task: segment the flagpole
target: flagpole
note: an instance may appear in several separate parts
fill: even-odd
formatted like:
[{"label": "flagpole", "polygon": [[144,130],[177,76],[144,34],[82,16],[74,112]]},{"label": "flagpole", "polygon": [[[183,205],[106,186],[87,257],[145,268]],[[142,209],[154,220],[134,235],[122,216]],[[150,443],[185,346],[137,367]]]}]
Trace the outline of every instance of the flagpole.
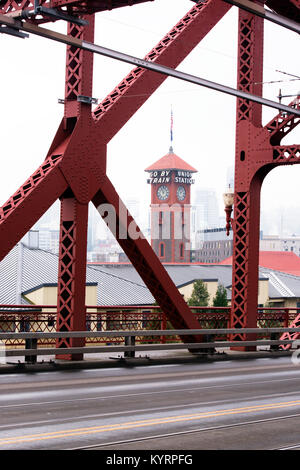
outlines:
[{"label": "flagpole", "polygon": [[171,112],[170,129],[170,150],[169,148],[170,153],[173,152],[173,110],[171,105]]}]

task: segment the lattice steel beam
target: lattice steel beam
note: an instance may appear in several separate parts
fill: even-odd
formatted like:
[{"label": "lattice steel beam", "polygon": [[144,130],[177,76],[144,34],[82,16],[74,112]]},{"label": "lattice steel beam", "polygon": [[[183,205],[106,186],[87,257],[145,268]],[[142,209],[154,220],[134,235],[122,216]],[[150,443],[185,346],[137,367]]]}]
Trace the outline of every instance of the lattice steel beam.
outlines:
[{"label": "lattice steel beam", "polygon": [[[278,145],[282,139],[284,137],[290,133],[300,122],[300,117],[293,115],[288,115],[285,113],[280,112],[267,124],[264,126],[270,134],[270,143],[273,145]],[[299,96],[293,100],[288,106],[293,108],[300,109],[300,98]]]},{"label": "lattice steel beam", "polygon": [[[261,121],[261,107],[246,100],[238,100],[237,111],[235,178],[234,248],[233,263],[231,326],[239,328],[257,326],[258,274],[260,205],[260,197],[261,185],[266,175],[278,165],[300,163],[299,145],[280,146],[281,139],[293,130],[300,122],[298,116],[285,114],[281,112],[263,127]],[[239,16],[238,84],[238,88],[249,91],[256,87],[256,94],[262,94],[263,42],[263,20],[256,15],[240,10]],[[299,110],[299,96],[289,106]],[[234,336],[235,340],[245,339],[244,334]]]},{"label": "lattice steel beam", "polygon": [[53,154],[36,170],[16,192],[0,209],[0,236],[1,240],[0,249],[0,260],[2,260],[7,254],[49,208],[65,190],[67,187],[67,183],[59,167],[62,158],[62,154]]},{"label": "lattice steel beam", "polygon": [[[97,1],[91,0],[39,0],[39,5],[45,8],[52,8],[62,13],[76,16],[81,15],[88,15],[107,10],[111,10],[117,8],[136,5],[155,0],[95,0]],[[34,12],[34,0],[0,0],[0,13],[16,16],[21,16],[23,12]],[[38,24],[55,20],[55,18],[48,18],[45,16],[41,19],[40,15],[36,18],[34,17],[30,20]]]}]

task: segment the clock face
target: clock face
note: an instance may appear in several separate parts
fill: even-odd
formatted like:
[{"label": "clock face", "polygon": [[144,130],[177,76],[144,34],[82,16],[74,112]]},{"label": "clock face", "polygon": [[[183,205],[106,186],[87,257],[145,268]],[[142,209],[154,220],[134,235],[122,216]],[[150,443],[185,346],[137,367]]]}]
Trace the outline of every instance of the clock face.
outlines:
[{"label": "clock face", "polygon": [[169,190],[167,186],[161,185],[163,186],[159,186],[159,188],[157,190],[157,196],[160,200],[164,200],[168,199],[169,195]]},{"label": "clock face", "polygon": [[185,188],[182,186],[178,186],[177,191],[177,197],[179,201],[183,201],[185,199],[186,193]]}]

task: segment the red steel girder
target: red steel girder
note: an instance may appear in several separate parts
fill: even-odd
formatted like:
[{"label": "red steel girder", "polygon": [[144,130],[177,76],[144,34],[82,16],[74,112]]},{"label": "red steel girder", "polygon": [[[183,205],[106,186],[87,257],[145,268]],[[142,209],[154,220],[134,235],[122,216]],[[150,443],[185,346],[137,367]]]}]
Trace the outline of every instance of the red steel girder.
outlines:
[{"label": "red steel girder", "polygon": [[[166,78],[146,70],[136,69],[118,87],[117,98],[114,91],[108,98],[110,106],[106,106],[104,101],[92,116],[90,105],[77,102],[78,94],[90,94],[92,78],[92,55],[70,46],[67,51],[65,116],[50,148],[46,161],[60,149],[59,174],[63,184],[55,188],[55,199],[50,189],[47,204],[41,211],[46,210],[57,197],[61,197],[62,206],[58,298],[58,323],[63,331],[82,326],[82,309],[83,289],[85,285],[84,272],[86,260],[85,229],[81,235],[80,228],[86,227],[86,211],[87,203],[92,200],[98,204],[99,200],[111,201],[117,212],[121,200],[106,176],[106,144],[111,138],[139,108]],[[196,328],[198,324],[173,283],[145,239],[132,240],[119,241],[148,287],[163,309],[174,326]],[[176,66],[214,26],[231,7],[220,0],[208,0],[207,2],[195,5],[161,42],[147,55],[153,60],[161,60],[169,66]],[[91,17],[88,29],[71,25],[68,32],[76,37],[92,35],[93,20]],[[130,110],[121,98],[129,92],[136,94],[137,90],[143,97],[138,97],[131,103]],[[26,208],[14,217],[20,223],[25,218],[29,209],[25,198],[19,208]],[[7,252],[8,243],[6,239],[3,245],[3,257]],[[27,230],[40,216],[36,217],[34,212]],[[20,231],[15,233],[15,242],[20,238]],[[74,288],[79,283],[82,288]],[[55,186],[55,182],[51,181],[51,186]],[[3,228],[7,225],[3,219]],[[79,294],[75,300],[77,289]]]},{"label": "red steel girder", "polygon": [[[88,204],[82,204],[77,201],[68,189],[61,199],[60,241],[58,276],[58,294],[57,317],[57,331],[85,331],[86,327],[85,308],[86,264],[87,229],[88,219]],[[80,347],[85,345],[85,338],[65,338],[57,341],[57,347]],[[64,359],[81,360],[83,356],[82,354],[71,355],[59,355],[58,359]]]},{"label": "red steel girder", "polygon": [[[234,248],[233,262],[231,327],[257,327],[258,269],[260,210],[260,194],[262,182],[267,174],[278,165],[299,163],[299,146],[280,146],[281,139],[287,135],[298,125],[300,121],[296,116],[280,113],[265,126],[261,125],[261,106],[253,104],[246,100],[238,99],[237,105],[235,176]],[[263,20],[250,13],[240,10],[239,15],[238,85],[241,89],[261,94],[263,58]],[[299,110],[299,97],[290,104]],[[235,340],[245,339],[245,335],[234,335]]]},{"label": "red steel girder", "polygon": [[62,157],[59,153],[54,153],[46,159],[44,163],[34,172],[18,190],[0,209],[0,235],[1,239],[0,250],[0,259],[2,259],[29,230],[32,226],[49,208],[65,190],[68,185],[59,167]]},{"label": "red steel girder", "polygon": [[64,6],[67,6],[67,10],[69,13],[84,14],[92,14],[98,12],[119,8],[127,6],[131,6],[155,0],[89,0],[85,1],[81,0],[51,0],[50,4],[52,8],[56,8]]},{"label": "red steel girder", "polygon": [[[300,116],[290,115],[281,112],[275,116],[269,123],[264,126],[269,131],[270,135],[270,142],[272,145],[276,145],[287,135],[298,125],[300,121]],[[296,109],[300,109],[300,98],[298,95],[288,106],[293,107]]]},{"label": "red steel girder", "polygon": [[[237,99],[237,107],[235,176],[234,237],[231,322],[231,327],[238,328],[256,326],[256,313],[257,308],[258,286],[254,273],[258,268],[258,245],[259,239],[255,229],[259,222],[259,210],[255,211],[259,198],[257,198],[259,179],[252,181],[249,175],[249,163],[256,160],[256,155],[249,155],[249,139],[252,135],[252,129],[258,130],[261,125],[261,107],[247,100]],[[240,10],[239,16],[238,67],[238,88],[245,91],[254,92],[258,95],[262,94],[263,20],[250,13]],[[244,335],[235,335],[234,340],[241,340]],[[250,238],[249,233],[255,233],[255,237]]]},{"label": "red steel girder", "polygon": [[[80,187],[80,197],[76,198],[70,188],[64,193],[60,199],[61,208],[59,254],[57,302],[57,331],[82,331],[86,330],[85,309],[86,279],[88,208],[89,200],[87,196],[88,175],[81,168],[85,166],[82,158],[87,158],[87,148],[83,149],[79,143],[78,128],[71,137],[77,142],[77,146],[72,164],[70,166],[70,149],[65,152],[61,170],[68,176],[68,167],[73,173],[73,180],[78,181],[76,187]],[[92,55],[73,46],[68,46],[66,56],[66,79],[63,127],[66,131],[77,122],[77,118],[83,123],[91,121],[90,117],[91,113],[90,107],[76,101],[79,95],[92,96],[93,58]],[[94,28],[95,20],[94,15],[83,17],[89,21],[86,27],[73,24],[68,24],[68,34],[74,37],[90,41],[94,41]],[[85,338],[57,340],[57,347],[80,347],[85,345]],[[57,355],[58,359],[73,360],[83,360],[83,354]],[[77,123],[82,135],[85,130]]]},{"label": "red steel girder", "polygon": [[[99,12],[127,6],[131,6],[155,0],[49,0],[51,1],[43,0],[39,0],[39,5],[50,8],[55,8],[63,13],[67,13],[70,15],[90,15]],[[34,0],[0,0],[0,14],[9,14],[24,10],[32,11],[34,8]],[[48,19],[44,16],[43,20],[37,19],[32,21],[38,23],[50,21],[54,19]],[[62,9],[66,7],[66,11]]]}]

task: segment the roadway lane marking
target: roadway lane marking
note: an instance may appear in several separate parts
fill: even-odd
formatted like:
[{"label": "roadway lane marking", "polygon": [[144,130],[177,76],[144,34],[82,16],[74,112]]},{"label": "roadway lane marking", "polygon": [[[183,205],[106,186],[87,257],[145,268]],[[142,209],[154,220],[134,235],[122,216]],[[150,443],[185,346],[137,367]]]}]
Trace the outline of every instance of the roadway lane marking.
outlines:
[{"label": "roadway lane marking", "polygon": [[44,433],[35,434],[24,436],[17,436],[8,438],[0,439],[0,446],[9,445],[27,442],[37,442],[42,440],[59,439],[64,439],[64,438],[109,432],[120,430],[125,430],[143,427],[159,425],[196,420],[225,416],[249,413],[300,406],[300,400],[296,401],[285,402],[261,405],[223,410],[183,415],[149,419],[130,422],[112,424],[66,430]]},{"label": "roadway lane marking", "polygon": [[[157,407],[153,408],[141,409],[135,409],[126,411],[110,412],[98,414],[87,415],[83,415],[68,417],[60,419],[59,424],[66,423],[72,421],[88,419],[94,419],[105,418],[115,416],[119,416],[121,417],[129,414],[133,415],[139,413],[153,413],[159,411],[172,411],[177,409],[175,408],[193,408],[199,406],[216,405],[220,403],[224,405],[233,401],[232,399],[219,400],[202,402],[197,402],[179,405],[173,405]],[[21,428],[27,426],[46,425],[44,424],[54,423],[58,425],[57,418],[47,419],[47,420],[27,422],[22,422],[11,424],[6,424],[0,425],[0,429],[2,428],[6,429],[17,428]],[[260,399],[266,399],[282,397],[282,393],[273,393],[275,394],[259,395],[250,397],[252,401]],[[299,390],[294,391],[283,394],[286,396],[289,395],[298,395]],[[245,401],[245,398],[240,398],[236,400],[236,402],[240,402]]]},{"label": "roadway lane marking", "polygon": [[[135,379],[139,381],[148,380],[159,379],[159,380],[177,377],[182,378],[192,376],[196,377],[205,375],[209,375],[212,379],[214,375],[221,374],[228,375],[228,370],[221,368],[222,369],[208,370],[198,370],[183,372],[174,372],[159,374],[160,373],[140,374],[134,374],[136,375],[127,374],[123,376],[107,376],[96,378],[88,378],[61,380],[34,382],[30,382],[6,383],[0,384],[0,390],[12,390],[20,389],[22,390],[32,388],[46,388],[62,386],[68,386],[103,383],[128,381],[131,382]],[[232,368],[230,377],[234,376],[235,373],[240,372],[261,372],[265,374],[270,370],[271,371],[278,369],[281,369],[285,372],[289,372],[296,371],[296,367],[292,364],[271,365],[266,368],[264,365],[251,367]]]},{"label": "roadway lane marking", "polygon": [[[13,404],[7,405],[0,405],[0,409],[31,406],[46,405],[78,402],[83,401],[87,401],[102,400],[118,398],[126,398],[135,396],[146,395],[173,393],[185,391],[189,391],[190,392],[215,388],[220,389],[236,386],[255,385],[259,385],[269,383],[274,383],[292,381],[300,381],[300,377],[293,377],[295,378],[276,379],[272,380],[244,382],[238,383],[227,384],[217,385],[211,385],[200,387],[172,389],[156,391],[129,393],[125,394],[109,395],[103,395],[94,397],[78,398],[58,400],[38,402],[24,403]],[[297,391],[287,392],[287,394],[299,393],[298,389]],[[267,395],[267,397],[274,396],[272,395]],[[251,397],[252,399],[257,397]]]},{"label": "roadway lane marking", "polygon": [[[222,430],[226,429],[259,424],[261,423],[266,424],[272,423],[275,421],[299,418],[300,414],[294,414],[296,415],[291,415],[275,417],[271,418],[248,421],[244,421],[232,424],[209,427],[195,428],[191,430],[175,432],[173,433],[162,434],[139,437],[120,441],[111,441],[103,443],[99,443],[95,444],[72,448],[68,448],[67,450],[84,450],[94,448],[106,448],[113,445],[119,445],[137,442],[153,440],[165,438],[170,438],[176,436],[183,435],[187,435],[206,432]],[[272,450],[285,450],[287,449],[278,449],[269,449]]]}]

